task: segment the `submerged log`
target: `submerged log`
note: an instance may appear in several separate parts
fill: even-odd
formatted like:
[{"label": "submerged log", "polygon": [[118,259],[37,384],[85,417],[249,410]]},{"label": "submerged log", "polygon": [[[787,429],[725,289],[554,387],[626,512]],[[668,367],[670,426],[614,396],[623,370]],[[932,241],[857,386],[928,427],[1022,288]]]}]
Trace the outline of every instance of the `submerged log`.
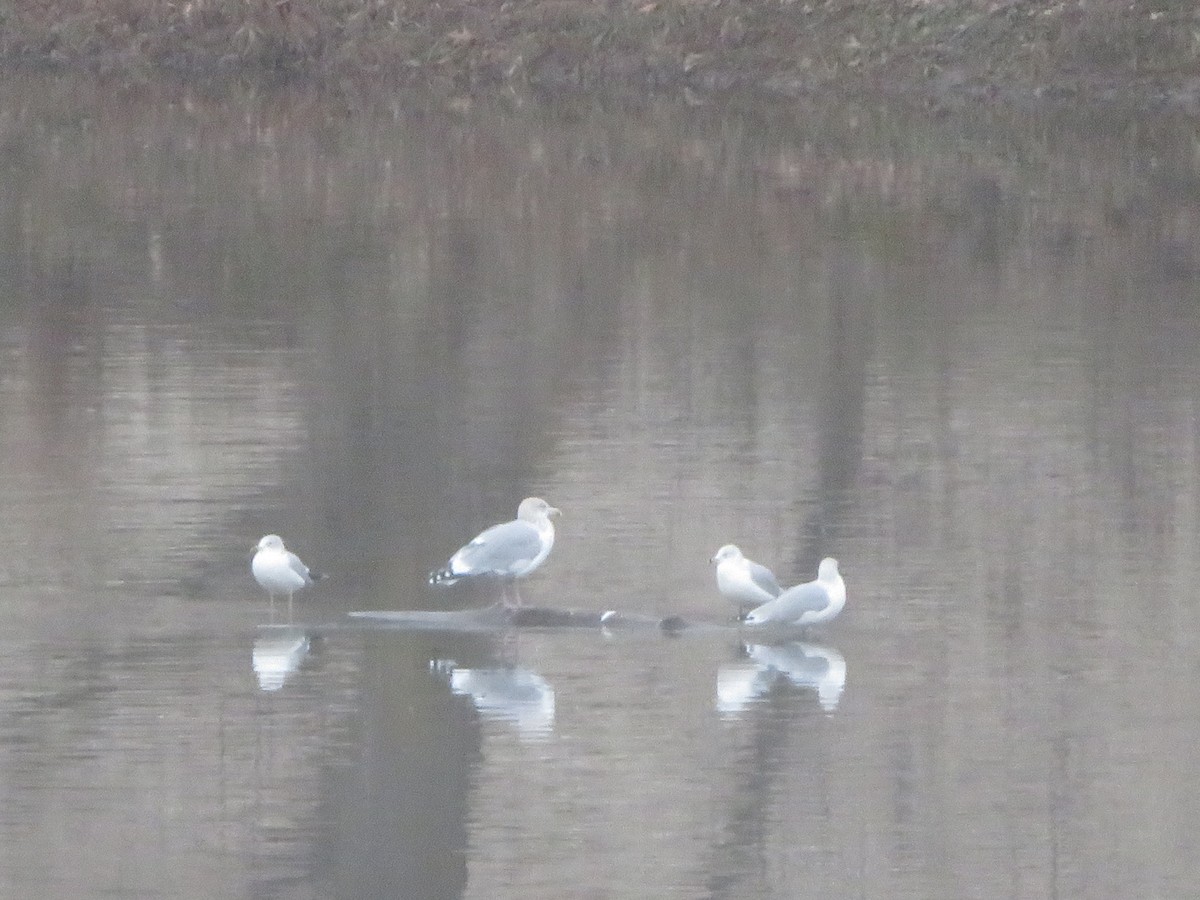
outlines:
[{"label": "submerged log", "polygon": [[447,611],[409,610],[387,611],[363,611],[348,613],[351,617],[365,624],[412,630],[485,631],[506,628],[550,628],[661,629],[671,634],[702,623],[689,623],[675,615],[664,619],[612,611],[585,611],[544,607],[509,607],[494,605],[486,607]]},{"label": "submerged log", "polygon": [[643,631],[657,630],[671,637],[685,633],[731,633],[749,641],[777,642],[805,638],[810,634],[807,628],[775,624],[754,626],[735,620],[691,620],[678,615],[660,617],[613,611],[592,611],[542,607],[510,607],[493,605],[459,610],[367,610],[347,613],[350,623],[329,622],[304,624],[263,624],[258,627],[265,633],[300,630],[312,637],[349,628],[393,629],[410,631],[489,632],[510,629],[602,629],[608,631]]}]

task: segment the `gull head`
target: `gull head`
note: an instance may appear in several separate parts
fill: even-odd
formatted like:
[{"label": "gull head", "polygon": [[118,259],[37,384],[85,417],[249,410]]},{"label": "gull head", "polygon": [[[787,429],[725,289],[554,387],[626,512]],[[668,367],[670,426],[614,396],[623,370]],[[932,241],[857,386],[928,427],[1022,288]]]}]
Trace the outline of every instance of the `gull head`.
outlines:
[{"label": "gull head", "polygon": [[710,564],[718,564],[727,560],[732,560],[742,558],[743,554],[737,546],[732,544],[728,544],[721,547],[710,560]]},{"label": "gull head", "polygon": [[256,551],[271,549],[276,550],[283,550],[285,545],[281,537],[274,534],[269,534],[262,537],[254,549]]},{"label": "gull head", "polygon": [[818,580],[825,582],[836,580],[840,576],[838,559],[827,557],[820,562],[818,570]]},{"label": "gull head", "polygon": [[537,497],[528,497],[521,502],[518,509],[517,518],[523,521],[536,522],[546,518],[561,515],[561,510],[548,504],[544,499]]}]

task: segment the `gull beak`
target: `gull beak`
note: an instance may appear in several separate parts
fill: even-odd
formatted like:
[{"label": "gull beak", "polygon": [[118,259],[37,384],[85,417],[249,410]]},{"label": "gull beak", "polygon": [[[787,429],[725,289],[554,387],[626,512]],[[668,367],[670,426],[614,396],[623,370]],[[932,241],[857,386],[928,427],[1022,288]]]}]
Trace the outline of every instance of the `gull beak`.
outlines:
[{"label": "gull beak", "polygon": [[562,512],[559,508],[554,507],[550,507],[547,511],[547,516],[554,517],[561,516]]}]

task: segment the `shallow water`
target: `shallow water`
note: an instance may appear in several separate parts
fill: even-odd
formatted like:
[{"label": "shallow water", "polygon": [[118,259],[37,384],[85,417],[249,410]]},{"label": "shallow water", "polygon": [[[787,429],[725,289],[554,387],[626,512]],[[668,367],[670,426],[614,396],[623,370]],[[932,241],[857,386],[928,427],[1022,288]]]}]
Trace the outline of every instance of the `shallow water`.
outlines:
[{"label": "shallow water", "polygon": [[[0,510],[0,894],[47,897],[1184,897],[1195,885],[1200,637],[1196,593],[1200,523],[1200,178],[1193,121],[1083,114],[927,121],[907,110],[859,108],[768,113],[661,104],[400,103],[346,110],[305,95],[120,94],[73,82],[7,80],[0,88]],[[531,493],[564,509],[554,554],[520,589],[526,603],[704,622],[675,638],[651,629],[544,629],[503,634],[408,631],[346,616],[352,610],[456,607],[489,600],[486,591],[430,591],[424,574]],[[707,559],[730,540],[791,583],[811,578],[822,555],[838,556],[850,590],[845,614],[801,643],[774,644],[732,628]],[[248,575],[250,547],[270,530],[332,577],[299,598],[290,628]]]}]

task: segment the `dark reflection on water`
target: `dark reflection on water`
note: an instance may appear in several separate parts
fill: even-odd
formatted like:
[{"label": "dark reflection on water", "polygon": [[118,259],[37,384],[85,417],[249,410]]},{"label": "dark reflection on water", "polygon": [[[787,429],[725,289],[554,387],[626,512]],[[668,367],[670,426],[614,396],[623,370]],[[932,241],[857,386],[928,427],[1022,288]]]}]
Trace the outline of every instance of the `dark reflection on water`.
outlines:
[{"label": "dark reflection on water", "polygon": [[329,759],[323,767],[319,808],[327,825],[314,847],[314,870],[323,895],[355,897],[388,897],[406,893],[418,896],[461,897],[467,885],[469,797],[473,773],[479,765],[481,746],[479,721],[470,707],[431,674],[429,663],[438,644],[402,636],[371,636],[362,659],[360,698],[352,715],[349,753]]},{"label": "dark reflection on water", "polygon": [[[0,838],[0,893],[16,896],[392,897],[1187,896],[1194,883],[1197,739],[1200,326],[1195,122],[1105,115],[926,122],[904,110],[812,108],[800,116],[654,103],[619,111],[594,101],[343,108],[306,96],[117,95],[80,83],[7,80],[0,87]],[[673,639],[639,628],[460,634],[365,628],[345,612],[487,602],[486,592],[430,593],[424,574],[531,493],[564,509],[554,554],[521,591],[528,603],[708,622]],[[729,540],[794,584],[836,554],[850,589],[842,619],[796,643],[735,632],[707,560]],[[248,574],[250,547],[272,531],[332,578],[298,596],[291,627],[268,627],[267,601]]]}]

